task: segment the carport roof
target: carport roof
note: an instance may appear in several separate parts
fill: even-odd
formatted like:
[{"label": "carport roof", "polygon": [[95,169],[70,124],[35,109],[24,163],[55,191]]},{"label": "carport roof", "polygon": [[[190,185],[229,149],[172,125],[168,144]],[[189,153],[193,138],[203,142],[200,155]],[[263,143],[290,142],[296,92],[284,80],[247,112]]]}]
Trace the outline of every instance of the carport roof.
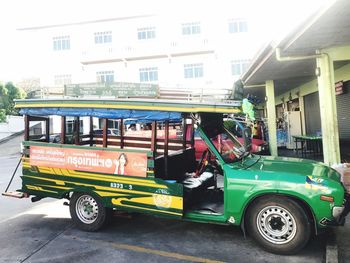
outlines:
[{"label": "carport roof", "polygon": [[[315,74],[316,60],[312,59],[296,61],[280,62],[276,60],[275,52],[275,48],[280,48],[282,56],[297,56],[314,55],[316,50],[339,46],[343,46],[350,43],[350,1],[346,0],[337,0],[328,5],[312,16],[277,44],[271,43],[262,48],[256,55],[247,71],[243,74],[241,78],[245,86],[258,85],[264,84],[266,80],[275,80],[275,95],[277,96],[285,92],[315,78]],[[335,68],[342,66],[345,63],[336,63]]]}]

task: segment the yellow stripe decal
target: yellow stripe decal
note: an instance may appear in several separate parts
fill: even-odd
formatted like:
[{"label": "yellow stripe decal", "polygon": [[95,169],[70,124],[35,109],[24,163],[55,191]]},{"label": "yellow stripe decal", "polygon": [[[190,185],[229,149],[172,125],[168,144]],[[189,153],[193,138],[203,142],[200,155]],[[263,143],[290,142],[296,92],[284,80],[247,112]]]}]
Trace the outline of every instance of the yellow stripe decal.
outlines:
[{"label": "yellow stripe decal", "polygon": [[[139,197],[131,198],[130,202],[131,201],[136,203],[152,205],[156,206],[155,202],[154,204],[154,199],[153,195],[149,197]],[[170,208],[172,208],[181,210],[183,209],[182,204],[183,204],[183,200],[181,197],[173,196],[166,195],[166,197],[170,197],[171,199],[171,203],[169,207]]]},{"label": "yellow stripe decal", "polygon": [[142,207],[136,206],[131,205],[121,204],[121,201],[126,200],[128,199],[122,198],[117,199],[113,198],[112,201],[113,204],[119,206],[127,207],[142,210],[152,211],[162,213],[175,215],[182,216],[182,214],[180,213],[173,212],[164,210],[160,210],[156,209]]},{"label": "yellow stripe decal", "polygon": [[125,194],[121,194],[114,192],[97,191],[96,191],[93,191],[102,197],[110,197],[114,196],[112,197],[121,196],[125,196]]},{"label": "yellow stripe decal", "polygon": [[45,189],[42,188],[42,187],[30,185],[26,185],[27,188],[31,190],[42,191],[46,192],[57,193],[57,191],[53,191]]},{"label": "yellow stripe decal", "polygon": [[47,181],[54,182],[58,185],[65,185],[65,182],[64,181],[52,179],[40,177],[27,175],[23,174],[24,178],[25,177],[36,179]]},{"label": "yellow stripe decal", "polygon": [[[74,182],[68,181],[64,181],[67,183],[69,183],[82,186],[90,186],[94,187],[98,190],[102,190],[116,192],[121,192],[128,193],[133,194],[131,193],[138,194],[142,194],[149,195],[150,193],[151,192],[147,192],[132,190],[122,189],[109,187],[105,187],[91,184]],[[42,180],[56,182],[60,180],[51,179],[34,176],[26,175],[22,175],[25,177]]]},{"label": "yellow stripe decal", "polygon": [[46,187],[57,188],[58,189],[69,190],[74,189],[72,187],[68,187],[58,186],[50,185],[40,184],[41,186]]},{"label": "yellow stripe decal", "polygon": [[124,181],[125,183],[136,184],[140,184],[146,186],[151,186],[156,187],[160,186],[161,187],[163,185],[160,185],[151,180],[139,179],[122,177],[116,176],[100,175],[91,173],[87,173],[78,171],[71,170],[67,170],[67,172],[71,175],[81,175],[87,177],[92,177],[103,180],[108,181],[116,182],[120,182]]},{"label": "yellow stripe decal", "polygon": [[66,176],[77,178],[96,180],[98,180],[108,182],[117,182],[127,184],[131,184],[139,186],[147,186],[157,188],[162,188],[166,189],[168,187],[165,185],[158,184],[153,181],[147,180],[141,180],[118,177],[98,175],[94,174],[80,172],[76,172],[72,170],[54,168],[44,167],[38,167],[39,171],[39,172],[44,173],[53,174],[61,176],[63,175]]},{"label": "yellow stripe decal", "polygon": [[[131,190],[123,189],[119,189],[108,187],[101,186],[90,184],[74,182],[67,181],[66,183],[71,183],[76,185],[87,186],[93,186],[97,190],[105,190],[103,191],[94,191],[103,197],[110,196],[108,197],[115,196],[123,196],[126,194],[141,194],[148,195],[148,197],[136,197],[129,199],[124,198],[112,199],[112,203],[120,206],[138,209],[143,209],[148,211],[152,211],[169,214],[177,215],[181,216],[181,213],[172,212],[168,211],[149,208],[141,207],[135,205],[131,205],[121,204],[121,200],[129,200],[129,201],[141,204],[155,205],[154,202],[153,193],[140,191]],[[171,202],[168,207],[181,210],[183,209],[183,201],[182,197],[172,196],[166,196],[171,198]],[[58,180],[27,175],[23,175],[25,177],[54,182],[57,184],[64,185],[64,182]],[[35,186],[27,185],[28,189],[57,193],[57,192],[49,190],[44,190],[43,188]],[[59,189],[70,190],[75,188],[68,187],[49,185],[43,185],[41,186],[51,187]]]}]

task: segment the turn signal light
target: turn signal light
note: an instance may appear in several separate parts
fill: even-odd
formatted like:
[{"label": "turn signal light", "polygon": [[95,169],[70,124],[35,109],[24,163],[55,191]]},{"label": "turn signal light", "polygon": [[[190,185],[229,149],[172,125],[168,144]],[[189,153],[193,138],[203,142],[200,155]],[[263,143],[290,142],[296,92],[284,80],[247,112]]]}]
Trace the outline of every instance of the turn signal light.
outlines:
[{"label": "turn signal light", "polygon": [[322,195],[320,197],[321,200],[329,202],[334,202],[334,198],[332,196],[328,196]]}]

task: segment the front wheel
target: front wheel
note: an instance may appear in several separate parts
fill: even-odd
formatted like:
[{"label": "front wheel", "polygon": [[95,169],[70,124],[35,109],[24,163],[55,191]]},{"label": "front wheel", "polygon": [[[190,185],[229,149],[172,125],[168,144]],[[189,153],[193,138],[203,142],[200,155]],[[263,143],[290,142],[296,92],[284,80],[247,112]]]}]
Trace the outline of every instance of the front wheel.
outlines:
[{"label": "front wheel", "polygon": [[86,193],[74,193],[71,198],[70,203],[70,211],[71,217],[76,226],[82,230],[87,231],[96,231],[103,227],[108,221],[111,216],[111,209],[104,207],[100,199],[92,196]]},{"label": "front wheel", "polygon": [[307,215],[302,207],[295,201],[285,197],[270,196],[257,199],[249,208],[246,219],[248,230],[257,243],[270,252],[278,254],[294,254],[305,246],[310,239],[311,231],[310,223]]}]

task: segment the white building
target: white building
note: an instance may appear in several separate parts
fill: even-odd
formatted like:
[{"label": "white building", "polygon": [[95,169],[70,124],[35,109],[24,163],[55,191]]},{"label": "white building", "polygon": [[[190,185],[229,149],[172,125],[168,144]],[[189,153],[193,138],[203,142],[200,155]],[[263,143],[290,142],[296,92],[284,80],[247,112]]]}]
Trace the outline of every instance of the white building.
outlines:
[{"label": "white building", "polygon": [[262,25],[252,23],[249,15],[223,9],[220,15],[190,16],[176,14],[170,15],[144,15],[87,21],[74,23],[32,27],[18,29],[26,43],[25,47],[32,55],[33,69],[40,81],[42,87],[61,87],[65,84],[94,82],[98,81],[109,82],[145,82],[158,84],[162,87],[180,88],[195,90],[206,93],[219,94],[231,89],[234,82],[245,69],[251,59],[264,40],[261,31]]}]

